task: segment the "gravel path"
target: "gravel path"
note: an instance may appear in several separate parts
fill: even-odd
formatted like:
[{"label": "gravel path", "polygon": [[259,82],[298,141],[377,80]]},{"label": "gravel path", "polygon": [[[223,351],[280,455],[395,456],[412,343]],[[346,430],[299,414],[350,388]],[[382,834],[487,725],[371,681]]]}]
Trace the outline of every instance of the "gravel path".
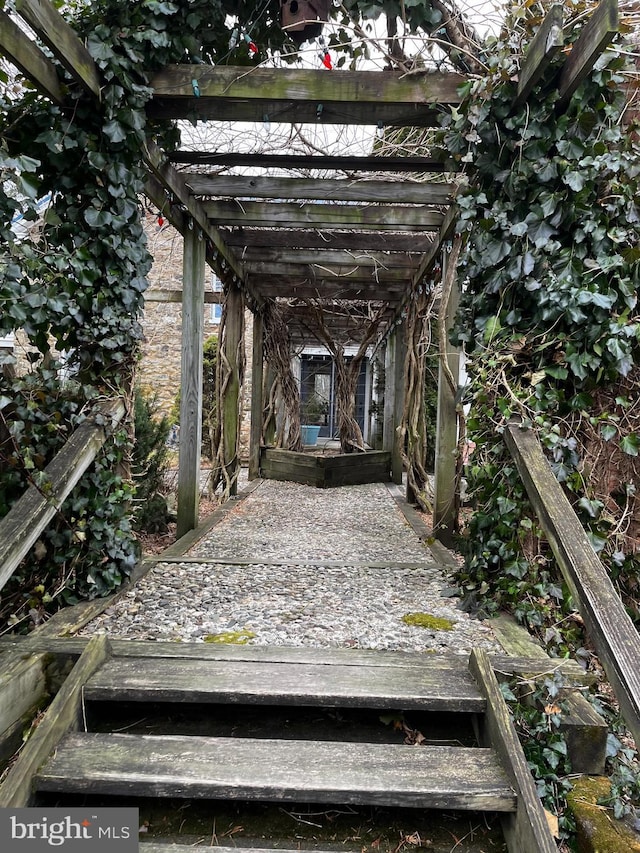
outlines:
[{"label": "gravel path", "polygon": [[[323,490],[287,482],[265,481],[189,551],[189,562],[158,563],[142,580],[83,630],[84,635],[106,630],[110,635],[134,639],[201,641],[223,632],[241,632],[250,644],[387,649],[410,651],[446,651],[465,654],[473,647],[502,651],[489,627],[458,609],[447,588],[450,582],[399,511],[388,489],[382,483]],[[451,630],[434,630],[406,625],[401,618],[411,612],[422,612],[451,621]],[[209,562],[192,562],[196,557]]]}]

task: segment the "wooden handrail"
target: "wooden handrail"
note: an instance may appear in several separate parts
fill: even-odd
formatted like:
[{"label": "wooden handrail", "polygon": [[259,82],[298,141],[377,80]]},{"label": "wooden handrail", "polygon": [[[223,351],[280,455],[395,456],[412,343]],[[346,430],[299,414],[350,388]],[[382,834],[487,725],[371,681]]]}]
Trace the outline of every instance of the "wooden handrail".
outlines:
[{"label": "wooden handrail", "polygon": [[626,723],[637,742],[640,742],[640,637],[602,563],[597,556],[583,527],[553,473],[535,433],[529,429],[523,429],[521,423],[513,421],[505,428],[504,439],[513,457],[532,504],[584,622],[608,678],[613,687]]},{"label": "wooden handrail", "polygon": [[106,440],[109,431],[104,427],[118,424],[124,415],[125,405],[121,398],[100,402],[92,414],[72,435],[44,471],[51,486],[50,491],[45,495],[34,486],[30,486],[0,522],[0,589],[2,589],[28,551],[37,540],[42,531],[58,511],[64,501],[91,463]]}]

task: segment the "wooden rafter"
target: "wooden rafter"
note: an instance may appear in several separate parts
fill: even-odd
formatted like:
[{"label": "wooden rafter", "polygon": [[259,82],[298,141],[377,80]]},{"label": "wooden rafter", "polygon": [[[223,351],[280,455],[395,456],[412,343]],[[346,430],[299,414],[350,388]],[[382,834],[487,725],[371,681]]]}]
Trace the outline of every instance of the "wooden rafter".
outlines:
[{"label": "wooden rafter", "polygon": [[370,156],[292,155],[191,151],[181,150],[167,153],[168,159],[173,163],[189,165],[208,165],[228,167],[249,167],[267,169],[305,170],[358,172],[429,173],[456,172],[460,170],[460,165],[440,158],[416,156],[401,157],[391,156]]},{"label": "wooden rafter", "polygon": [[295,249],[349,249],[360,252],[372,250],[399,252],[414,252],[423,253],[429,250],[433,241],[428,235],[419,233],[344,231],[325,229],[321,230],[301,230],[295,229],[276,231],[272,229],[247,228],[243,227],[231,228],[221,227],[220,231],[226,244],[231,247],[255,247]]},{"label": "wooden rafter", "polygon": [[459,104],[458,88],[466,79],[461,75],[448,72],[429,72],[410,76],[395,72],[342,71],[334,74],[323,74],[313,70],[253,67],[172,65],[150,78],[155,97],[147,110],[153,118],[188,118],[193,116],[208,119],[262,122],[267,116],[270,122],[302,122],[396,126],[439,126],[439,115],[433,104]]},{"label": "wooden rafter", "polygon": [[558,87],[560,98],[558,105],[559,110],[564,108],[581,83],[585,80],[598,58],[610,43],[617,32],[619,27],[619,12],[617,0],[602,0],[582,30],[578,39],[573,46],[568,58],[562,70]]},{"label": "wooden rafter", "polygon": [[517,94],[513,104],[514,109],[521,105],[525,102],[551,62],[561,49],[563,45],[563,8],[561,4],[555,4],[549,11],[529,47],[522,65],[518,83]]},{"label": "wooden rafter", "polygon": [[454,188],[451,184],[430,182],[335,179],[314,179],[249,176],[208,176],[183,172],[187,186],[197,196],[289,200],[300,199],[313,200],[392,203],[445,205],[449,203]]},{"label": "wooden rafter", "polygon": [[313,281],[329,281],[333,279],[344,281],[380,282],[386,284],[393,282],[399,282],[403,290],[411,279],[411,270],[406,268],[366,267],[354,262],[350,265],[329,265],[315,264],[251,261],[243,263],[245,273],[264,277],[293,278],[299,277]]},{"label": "wooden rafter", "polygon": [[298,228],[305,226],[328,229],[341,227],[362,230],[426,231],[439,229],[444,214],[429,208],[404,206],[275,203],[261,202],[206,201],[201,204],[211,223],[223,225],[250,225],[268,228]]},{"label": "wooden rafter", "polygon": [[65,95],[59,81],[55,66],[44,54],[35,42],[31,40],[9,16],[6,12],[0,10],[0,51],[28,78],[33,81],[42,93],[50,98],[55,103],[62,106],[65,100]]},{"label": "wooden rafter", "polygon": [[270,248],[245,248],[240,257],[241,262],[253,262],[295,264],[316,264],[320,266],[352,266],[357,265],[362,268],[415,270],[421,258],[419,253],[396,252],[392,253],[359,250],[353,251],[320,248],[308,249],[294,248],[290,249]]},{"label": "wooden rafter", "polygon": [[16,0],[15,5],[18,12],[30,25],[59,61],[90,96],[100,101],[101,89],[98,71],[91,56],[72,28],[47,0]]}]

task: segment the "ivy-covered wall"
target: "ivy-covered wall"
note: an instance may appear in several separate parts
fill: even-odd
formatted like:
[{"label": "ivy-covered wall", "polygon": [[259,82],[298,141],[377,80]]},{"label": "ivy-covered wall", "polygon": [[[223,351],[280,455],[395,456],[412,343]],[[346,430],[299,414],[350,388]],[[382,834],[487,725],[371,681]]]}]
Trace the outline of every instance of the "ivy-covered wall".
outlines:
[{"label": "ivy-covered wall", "polygon": [[[573,632],[558,630],[572,605],[539,532],[500,433],[510,416],[518,416],[539,433],[559,482],[563,484],[635,620],[640,617],[639,560],[640,506],[638,499],[640,436],[640,325],[637,305],[640,268],[639,147],[637,133],[627,123],[627,86],[631,73],[622,36],[602,57],[566,107],[558,105],[557,80],[564,53],[550,67],[526,104],[514,110],[519,60],[541,21],[537,6],[521,4],[518,15],[507,22],[502,38],[489,43],[482,59],[490,72],[467,85],[464,102],[449,120],[442,139],[453,159],[469,168],[469,183],[459,196],[458,231],[466,237],[458,275],[464,289],[453,337],[468,352],[468,437],[477,446],[467,470],[474,511],[467,535],[467,564],[459,576],[469,602],[490,610],[505,607],[541,631],[551,648],[562,651]],[[582,2],[565,4],[567,46],[574,42],[584,21]]]}]

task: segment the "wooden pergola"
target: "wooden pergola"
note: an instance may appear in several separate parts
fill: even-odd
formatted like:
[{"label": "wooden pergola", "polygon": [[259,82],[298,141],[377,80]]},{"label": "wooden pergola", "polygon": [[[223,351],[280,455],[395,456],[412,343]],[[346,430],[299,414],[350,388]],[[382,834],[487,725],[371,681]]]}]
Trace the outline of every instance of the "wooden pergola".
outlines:
[{"label": "wooden pergola", "polygon": [[[147,196],[184,237],[181,423],[178,501],[179,535],[197,523],[202,395],[202,354],[206,264],[213,268],[226,286],[226,358],[236,375],[225,400],[225,459],[229,466],[237,465],[239,372],[238,348],[245,306],[255,311],[253,336],[250,477],[258,476],[263,404],[263,325],[259,308],[267,301],[284,299],[300,306],[292,313],[291,338],[301,344],[307,339],[304,299],[329,308],[337,303],[366,303],[385,312],[378,343],[385,350],[386,376],[383,447],[392,452],[394,480],[402,482],[402,450],[396,437],[403,410],[403,315],[409,295],[429,278],[435,263],[446,266],[447,245],[455,222],[453,186],[442,162],[426,157],[256,155],[184,151],[165,154],[149,138],[142,153],[148,168]],[[204,120],[301,123],[367,125],[382,128],[439,127],[441,113],[460,102],[459,87],[465,78],[455,72],[427,72],[407,75],[391,71],[327,71],[173,65],[152,76],[149,118]],[[16,9],[90,97],[100,100],[100,74],[80,39],[47,0],[17,0]],[[455,398],[440,369],[434,526],[446,541],[453,527],[456,435]],[[617,29],[617,2],[603,1],[568,56],[558,82],[561,104],[567,102]],[[0,50],[49,97],[64,109],[68,106],[52,62],[5,12],[0,12]],[[533,43],[521,70],[517,102],[524,103],[546,66],[562,45],[562,6],[553,6]],[[445,324],[450,323],[456,302],[455,290],[450,301],[441,305]],[[219,173],[233,167],[248,167],[253,174],[242,176]],[[458,374],[458,353],[446,353],[452,375]],[[313,175],[341,174],[345,177],[299,177],[302,169]],[[264,173],[268,169],[280,171],[277,178]]]}]

